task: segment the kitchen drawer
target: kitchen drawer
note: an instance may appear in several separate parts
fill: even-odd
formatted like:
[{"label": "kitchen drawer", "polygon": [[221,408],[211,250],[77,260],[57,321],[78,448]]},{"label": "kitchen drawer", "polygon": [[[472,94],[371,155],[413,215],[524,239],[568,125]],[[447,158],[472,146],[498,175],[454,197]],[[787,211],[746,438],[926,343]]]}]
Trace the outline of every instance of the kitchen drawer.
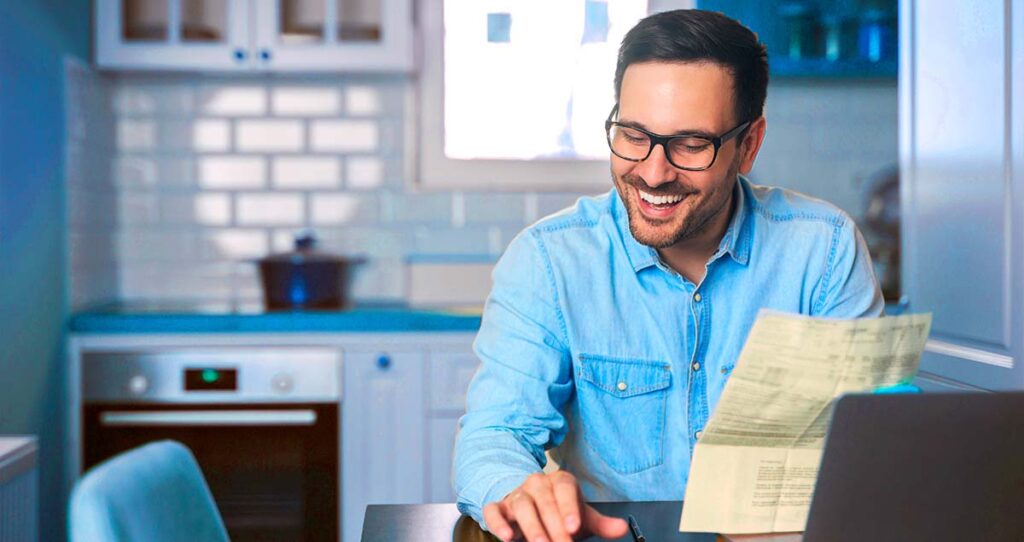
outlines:
[{"label": "kitchen drawer", "polygon": [[452,351],[438,350],[430,350],[430,380],[431,384],[430,399],[430,410],[435,411],[449,411],[459,413],[464,412],[466,405],[466,395],[469,384],[475,373],[479,363],[474,353],[469,350]]}]

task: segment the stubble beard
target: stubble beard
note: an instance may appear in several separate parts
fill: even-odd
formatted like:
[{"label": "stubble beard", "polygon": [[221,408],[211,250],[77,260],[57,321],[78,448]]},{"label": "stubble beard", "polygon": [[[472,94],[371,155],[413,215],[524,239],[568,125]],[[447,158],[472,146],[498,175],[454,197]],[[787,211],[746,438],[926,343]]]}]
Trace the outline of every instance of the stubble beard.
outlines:
[{"label": "stubble beard", "polygon": [[626,208],[630,232],[639,243],[657,249],[663,249],[697,237],[707,231],[716,216],[724,212],[729,212],[731,200],[730,196],[738,176],[739,164],[737,160],[728,169],[726,177],[732,181],[721,184],[686,213],[681,223],[668,230],[669,222],[653,223],[644,217],[638,207],[637,196],[634,187],[639,187],[648,192],[662,195],[671,194],[687,194],[687,198],[679,205],[689,204],[689,198],[699,194],[694,188],[684,185],[682,190],[664,191],[651,190],[639,176],[628,175],[618,178],[612,173],[613,181]]}]

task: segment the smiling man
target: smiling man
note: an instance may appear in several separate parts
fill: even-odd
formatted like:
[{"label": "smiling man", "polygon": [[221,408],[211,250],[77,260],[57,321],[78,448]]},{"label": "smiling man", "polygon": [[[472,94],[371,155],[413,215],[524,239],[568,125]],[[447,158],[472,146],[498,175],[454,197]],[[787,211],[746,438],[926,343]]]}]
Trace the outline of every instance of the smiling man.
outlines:
[{"label": "smiling man", "polygon": [[[620,519],[603,516],[585,503],[589,500],[681,500],[685,492],[693,449],[721,394],[749,330],[761,308],[811,315],[849,318],[881,315],[883,302],[865,245],[851,218],[831,204],[782,189],[754,185],[742,176],[750,172],[767,130],[763,112],[768,76],[766,49],[748,29],[721,14],[682,9],[646,17],[622,41],[615,78],[617,103],[606,122],[614,190],[601,197],[581,199],[575,206],[530,226],[512,242],[494,271],[494,285],[474,348],[482,364],[472,383],[456,447],[454,482],[460,508],[505,541],[521,535],[531,542],[563,542],[592,533],[608,539],[626,535],[628,525]],[[545,474],[546,450],[561,468]]]}]

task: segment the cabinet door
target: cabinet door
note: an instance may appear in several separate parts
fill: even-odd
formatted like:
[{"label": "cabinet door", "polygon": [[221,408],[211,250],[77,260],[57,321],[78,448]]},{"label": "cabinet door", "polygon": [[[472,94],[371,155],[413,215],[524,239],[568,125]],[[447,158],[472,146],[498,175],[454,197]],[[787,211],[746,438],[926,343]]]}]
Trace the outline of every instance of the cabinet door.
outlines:
[{"label": "cabinet door", "polygon": [[406,71],[412,68],[413,25],[411,0],[265,0],[257,4],[255,44],[259,67],[271,71],[324,71],[335,70],[376,72],[387,71]]},{"label": "cabinet door", "polygon": [[454,503],[456,498],[452,484],[452,466],[455,438],[457,433],[459,416],[446,416],[442,417],[432,417],[429,422],[430,438],[429,503]]},{"label": "cabinet door", "polygon": [[360,540],[365,509],[368,504],[400,504],[424,502],[426,496],[425,465],[425,354],[415,350],[346,350],[343,355],[342,440],[342,520],[343,542],[356,542]]},{"label": "cabinet door", "polygon": [[1010,9],[1015,0],[969,3],[953,0],[916,0],[902,5],[901,120],[901,158],[903,230],[903,280],[911,311],[933,313],[932,333],[921,365],[922,373],[990,390],[1024,389],[1021,342],[1024,334],[1022,274],[1024,162],[1022,149],[1024,72],[1018,59],[1024,56],[1022,10]]},{"label": "cabinet door", "polygon": [[248,21],[251,4],[249,0],[95,0],[95,25],[96,61],[100,67],[125,69],[208,69],[232,71],[249,68],[251,59]]}]

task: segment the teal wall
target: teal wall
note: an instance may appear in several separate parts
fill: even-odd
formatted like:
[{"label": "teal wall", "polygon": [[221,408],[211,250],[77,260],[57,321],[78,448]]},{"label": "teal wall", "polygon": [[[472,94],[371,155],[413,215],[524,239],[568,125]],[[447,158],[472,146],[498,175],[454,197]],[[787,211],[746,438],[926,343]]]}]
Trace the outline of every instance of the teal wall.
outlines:
[{"label": "teal wall", "polygon": [[64,58],[69,55],[86,61],[89,57],[90,13],[88,0],[1,0],[0,5],[0,434],[19,433],[38,434],[41,442],[41,540],[62,539],[64,510],[62,476],[65,453],[64,326],[67,315],[67,282],[65,266],[66,224],[64,173]]}]

